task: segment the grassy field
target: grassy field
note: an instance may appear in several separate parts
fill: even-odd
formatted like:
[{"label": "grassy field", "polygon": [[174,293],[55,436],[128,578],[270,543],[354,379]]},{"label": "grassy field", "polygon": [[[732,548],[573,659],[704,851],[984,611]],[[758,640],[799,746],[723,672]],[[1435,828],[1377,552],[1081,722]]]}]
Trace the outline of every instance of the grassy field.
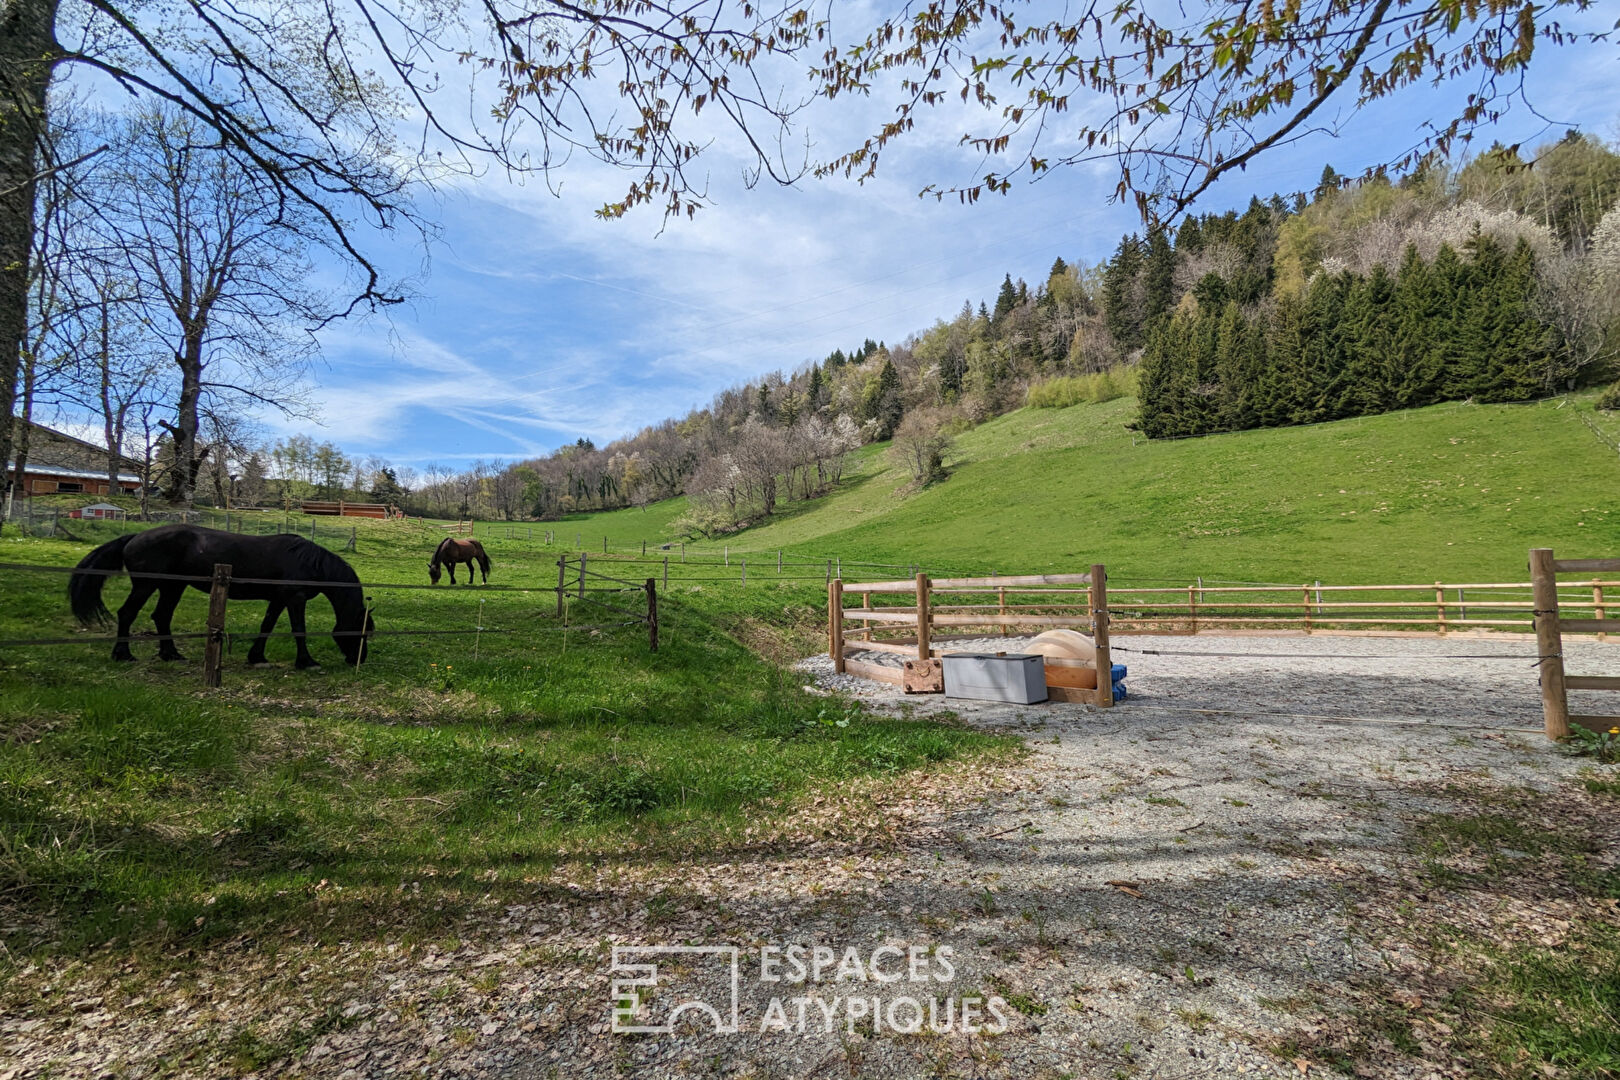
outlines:
[{"label": "grassy field", "polygon": [[[1593,411],[1591,394],[1529,405],[1445,405],[1306,428],[1271,429],[1173,442],[1147,442],[1125,428],[1136,408],[1131,400],[1011,413],[960,436],[949,479],[920,492],[908,491],[905,476],[874,447],[858,456],[843,487],[831,497],[789,507],[767,522],[719,542],[689,546],[688,550],[751,550],[960,569],[1031,572],[1103,561],[1114,579],[1137,583],[1161,579],[1361,583],[1403,581],[1523,580],[1526,550],[1542,545],[1570,555],[1620,552],[1620,513],[1609,498],[1620,485],[1620,457],[1591,426],[1613,441],[1620,436],[1620,419]],[[579,534],[588,549],[611,529],[614,541],[663,540],[655,509],[576,518],[565,531],[568,544]]]},{"label": "grassy field", "polygon": [[[104,642],[48,648],[6,648],[0,668],[0,903],[7,912],[0,966],[116,940],[164,947],[300,923],[322,901],[321,882],[342,883],[349,900],[330,933],[382,933],[391,919],[430,933],[476,896],[546,881],[557,867],[613,859],[676,862],[727,849],[751,825],[789,815],[806,792],[1011,752],[1011,743],[949,724],[889,720],[803,691],[797,680],[763,655],[811,651],[820,585],[786,582],[722,599],[704,582],[673,588],[663,601],[660,651],[650,654],[644,628],[576,599],[562,621],[555,614],[556,554],[536,540],[486,536],[500,590],[370,590],[382,630],[488,628],[482,635],[379,637],[360,671],[341,664],[324,599],[311,606],[312,650],[328,666],[320,673],[293,671],[290,639],[271,641],[271,670],[248,670],[236,642],[219,693],[200,689],[200,642],[181,642],[188,663],[158,664],[153,640],[136,641],[137,665],[115,665]],[[0,576],[0,639],[74,636],[62,574],[7,569]],[[396,523],[359,522],[352,563],[366,582],[427,584],[426,560],[440,533]],[[72,522],[75,539],[0,539],[0,562],[67,566],[116,529],[108,524]],[[207,597],[191,591],[176,614],[177,632],[201,629]],[[436,902],[403,907],[389,901],[407,878],[424,884]],[[254,630],[262,604],[231,604],[231,631]],[[114,609],[127,587],[119,578],[107,590]]]}]

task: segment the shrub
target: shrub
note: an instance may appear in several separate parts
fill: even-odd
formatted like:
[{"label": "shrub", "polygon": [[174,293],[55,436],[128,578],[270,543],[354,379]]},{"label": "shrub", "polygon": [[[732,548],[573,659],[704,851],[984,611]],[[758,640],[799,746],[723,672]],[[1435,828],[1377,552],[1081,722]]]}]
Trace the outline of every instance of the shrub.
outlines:
[{"label": "shrub", "polygon": [[1065,408],[1084,403],[1102,403],[1136,393],[1136,375],[1134,367],[1123,365],[1103,371],[1080,375],[1055,377],[1030,385],[1026,395],[1026,405],[1037,408]]},{"label": "shrub", "polygon": [[1596,408],[1600,410],[1620,410],[1620,381],[1617,381],[1603,392],[1596,402]]}]

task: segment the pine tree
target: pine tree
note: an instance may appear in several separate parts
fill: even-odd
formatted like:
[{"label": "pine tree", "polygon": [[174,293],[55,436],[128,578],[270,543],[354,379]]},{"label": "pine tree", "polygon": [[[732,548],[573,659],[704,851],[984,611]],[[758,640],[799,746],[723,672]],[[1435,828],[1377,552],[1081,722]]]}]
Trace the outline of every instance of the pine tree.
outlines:
[{"label": "pine tree", "polygon": [[1168,315],[1176,299],[1174,292],[1175,253],[1164,230],[1159,228],[1150,231],[1143,277],[1143,311],[1144,325],[1150,325]]},{"label": "pine tree", "polygon": [[820,365],[812,364],[809,374],[806,395],[806,404],[809,411],[813,413],[819,410],[824,403],[826,386]]},{"label": "pine tree", "polygon": [[1105,270],[1102,290],[1105,321],[1109,332],[1120,349],[1128,352],[1142,345],[1144,324],[1138,288],[1138,277],[1141,272],[1144,256],[1142,243],[1136,236],[1125,236],[1121,241]]},{"label": "pine tree", "polygon": [[1009,274],[1006,274],[1000,288],[992,317],[992,326],[999,328],[1005,318],[1018,304],[1018,293]]},{"label": "pine tree", "polygon": [[1382,266],[1375,266],[1370,275],[1356,278],[1347,296],[1342,314],[1346,361],[1345,376],[1333,406],[1334,414],[1342,417],[1366,415],[1385,411],[1394,407],[1396,380],[1392,360],[1395,353],[1394,313],[1395,282]]},{"label": "pine tree", "polygon": [[1279,426],[1298,422],[1293,418],[1307,407],[1309,383],[1305,370],[1305,323],[1303,301],[1293,294],[1285,292],[1278,297],[1267,328],[1265,363],[1254,408],[1263,426]]},{"label": "pine tree", "polygon": [[1444,354],[1435,341],[1443,333],[1441,295],[1430,266],[1423,261],[1415,246],[1408,246],[1396,276],[1393,323],[1395,367],[1398,380],[1394,388],[1394,400],[1402,408],[1413,408],[1433,403],[1438,397],[1443,376]]}]

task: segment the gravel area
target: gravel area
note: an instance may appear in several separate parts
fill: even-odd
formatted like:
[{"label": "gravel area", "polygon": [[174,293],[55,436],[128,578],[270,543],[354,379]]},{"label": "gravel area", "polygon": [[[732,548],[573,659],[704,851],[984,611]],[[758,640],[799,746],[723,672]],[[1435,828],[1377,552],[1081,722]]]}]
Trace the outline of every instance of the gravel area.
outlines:
[{"label": "gravel area", "polygon": [[[1501,728],[1542,726],[1534,639],[1491,637],[1405,638],[1318,636],[1200,636],[1196,637],[1124,636],[1113,639],[1113,663],[1127,665],[1129,697],[1120,716],[1171,709],[1231,712],[1246,716],[1287,713],[1320,717],[1421,721]],[[902,693],[898,687],[834,673],[830,658],[824,654],[799,663],[820,687],[847,693],[875,706],[891,708],[906,704],[921,714],[950,710],[973,722],[1060,722],[1089,714],[1091,707],[1059,703],[1019,706]],[[1620,675],[1620,643],[1565,641],[1565,671],[1588,675]],[[963,652],[1018,652],[1029,638],[989,637],[938,643],[939,648]],[[1615,712],[1613,696],[1593,691],[1570,691],[1571,712]],[[898,668],[904,658],[888,652],[861,652],[855,658]]]},{"label": "gravel area", "polygon": [[[1021,735],[1032,752],[1021,761],[915,784],[887,782],[813,798],[786,826],[761,826],[758,850],[664,866],[605,860],[536,886],[532,903],[492,908],[466,920],[450,943],[392,943],[349,959],[340,987],[289,1000],[280,1015],[307,1016],[317,1003],[348,1018],[297,1052],[303,1076],[718,1077],[1213,1078],[1333,1075],[1308,1049],[1315,1034],[1348,1022],[1369,993],[1412,1003],[1433,965],[1375,928],[1370,913],[1421,902],[1424,919],[1468,920],[1477,900],[1424,885],[1413,830],[1436,813],[1469,812],[1468,793],[1557,789],[1585,766],[1543,739],[1529,640],[1235,637],[1127,638],[1118,641],[1131,697],[1110,711],[1079,705],[1008,706],[901,695],[898,688],[834,675],[825,656],[800,663],[812,684],[906,716],[950,710],[967,723]],[[315,971],[333,960],[289,947],[253,964],[219,964],[173,1008],[92,1012],[0,1025],[16,1075],[144,1075],[160,1060],[178,1072],[209,1073],[177,1063],[187,1024],[233,1024],[275,971]],[[720,1034],[684,1020],[673,1034],[614,1035],[609,1024],[612,948],[680,944],[737,946],[740,1032]],[[1006,1031],[901,1034],[849,1012],[849,998],[996,998]],[[656,1023],[682,994],[724,1006],[730,994],[728,965],[700,956],[657,959],[675,987],[646,993],[643,1022]],[[1420,1080],[1470,1076],[1413,1029],[1425,1052],[1372,1048],[1355,1075]],[[815,986],[761,981],[760,948],[826,945],[840,964]],[[890,973],[912,947],[953,959],[951,978],[935,984],[871,980],[880,947]],[[1620,674],[1620,647],[1576,642],[1567,665],[1581,674]],[[48,975],[59,995],[109,994],[60,972]],[[1020,639],[994,638],[950,647],[1015,651]],[[1539,922],[1557,899],[1550,884],[1530,900]],[[852,948],[869,977],[839,979]],[[790,1030],[764,1030],[780,997]]]}]

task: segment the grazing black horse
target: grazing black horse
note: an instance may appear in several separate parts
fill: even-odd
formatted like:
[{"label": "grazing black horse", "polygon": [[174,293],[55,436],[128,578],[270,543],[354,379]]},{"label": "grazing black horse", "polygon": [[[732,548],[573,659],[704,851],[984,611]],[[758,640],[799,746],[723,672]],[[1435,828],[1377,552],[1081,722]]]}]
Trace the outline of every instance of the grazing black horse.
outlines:
[{"label": "grazing black horse", "polygon": [[430,582],[436,585],[440,579],[442,566],[448,566],[451,583],[455,584],[455,571],[458,564],[465,563],[467,567],[468,585],[473,585],[473,569],[475,561],[482,572],[483,582],[487,584],[490,560],[480,542],[474,538],[462,539],[447,537],[438,546],[429,564]]},{"label": "grazing black horse", "polygon": [[[305,645],[305,604],[316,595],[326,595],[337,617],[333,637],[349,664],[357,666],[374,625],[366,609],[357,574],[341,557],[310,541],[292,534],[246,536],[181,523],[121,536],[92,550],[78,565],[79,570],[114,571],[126,569],[131,577],[131,593],[118,611],[114,660],[134,661],[128,642],[133,621],[154,592],[160,596],[152,617],[160,636],[159,657],[164,660],[183,660],[172,639],[172,616],[188,585],[208,593],[215,563],[231,565],[233,580],[228,593],[231,600],[267,600],[268,611],[246,659],[250,665],[264,665],[266,639],[286,609],[297,648],[296,668],[319,667]],[[84,626],[111,618],[100,596],[107,574],[72,574],[69,581],[69,597],[73,613]],[[258,584],[239,582],[236,578],[315,582],[320,584]],[[205,579],[190,582],[142,574],[178,576]]]}]

